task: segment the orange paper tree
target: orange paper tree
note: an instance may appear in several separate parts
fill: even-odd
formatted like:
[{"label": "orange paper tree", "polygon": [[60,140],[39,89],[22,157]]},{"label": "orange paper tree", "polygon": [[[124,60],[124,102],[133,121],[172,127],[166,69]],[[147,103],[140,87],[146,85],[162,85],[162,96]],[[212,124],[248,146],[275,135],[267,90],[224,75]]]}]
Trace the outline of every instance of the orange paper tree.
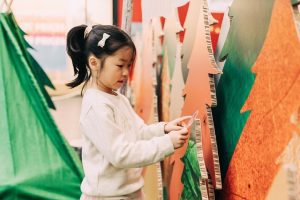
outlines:
[{"label": "orange paper tree", "polygon": [[250,113],[249,111],[241,113],[241,109],[245,102],[253,85],[255,77],[251,69],[256,60],[263,45],[268,29],[273,6],[273,1],[267,1],[255,0],[251,1],[241,0],[235,0],[232,4],[229,10],[229,17],[231,18],[229,31],[220,56],[222,60],[226,59],[222,75],[217,87],[217,94],[218,104],[216,108],[213,108],[214,119],[219,152],[222,178],[224,179],[232,156],[243,129]]},{"label": "orange paper tree", "polygon": [[[197,110],[199,111],[199,116],[201,124],[203,146],[204,148],[204,159],[210,173],[215,187],[220,188],[221,184],[216,143],[214,140],[214,131],[210,107],[216,104],[216,100],[214,94],[214,85],[212,75],[219,73],[219,71],[210,56],[211,46],[210,39],[208,40],[206,36],[209,35],[209,30],[207,18],[207,10],[205,9],[206,1],[201,1],[200,5],[197,12],[193,12],[198,16],[195,32],[195,39],[188,65],[189,70],[185,88],[184,90],[185,100],[183,108],[182,115],[190,115]],[[180,198],[183,187],[181,180],[181,176],[183,172],[184,166],[181,160],[185,153],[187,146],[187,142],[183,147],[177,150],[171,158],[171,162],[173,163],[173,171],[171,179],[170,192],[170,199],[172,200]],[[194,5],[195,1],[191,1],[190,6]],[[184,48],[182,53],[185,54]],[[190,40],[186,41],[190,43]]]},{"label": "orange paper tree", "polygon": [[224,184],[223,199],[238,199],[241,197],[248,199],[264,199],[279,168],[279,166],[275,164],[276,160],[283,151],[291,137],[293,127],[289,120],[291,115],[299,107],[300,91],[300,47],[299,40],[293,19],[291,4],[289,0],[275,0],[269,28],[264,45],[252,70],[257,75],[252,89],[246,102],[241,111],[252,110],[240,137],[229,165]]}]

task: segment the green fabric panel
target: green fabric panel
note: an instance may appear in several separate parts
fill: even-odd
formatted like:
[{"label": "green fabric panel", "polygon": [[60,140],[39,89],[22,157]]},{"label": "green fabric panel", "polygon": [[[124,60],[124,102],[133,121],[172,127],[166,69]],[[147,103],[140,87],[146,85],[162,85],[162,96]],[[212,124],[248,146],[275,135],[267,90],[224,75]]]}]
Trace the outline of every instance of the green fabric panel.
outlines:
[{"label": "green fabric panel", "polygon": [[54,89],[54,87],[50,80],[46,74],[41,67],[27,50],[27,48],[32,48],[24,38],[25,33],[17,24],[13,14],[11,13],[10,13],[3,16],[7,18],[6,21],[9,27],[14,33],[15,37],[24,56],[24,57],[28,63],[33,74],[38,83],[38,85],[44,96],[46,100],[49,107],[55,109],[55,107],[50,97],[45,88],[45,86],[47,86]]},{"label": "green fabric panel", "polygon": [[16,199],[20,200],[41,199],[57,200],[72,199],[79,199],[80,195],[80,185],[83,175],[82,167],[78,157],[72,148],[69,146],[60,133],[48,109],[46,101],[23,53],[19,39],[14,30],[9,25],[7,14],[2,13],[0,16],[0,47],[1,51],[0,56],[0,124],[0,163],[0,199]]},{"label": "green fabric panel", "polygon": [[182,159],[182,160],[184,164],[184,169],[181,180],[184,186],[184,188],[181,197],[182,200],[193,199],[197,199],[201,200],[202,198],[201,196],[200,185],[199,181],[201,176],[198,162],[197,153],[196,143],[192,140],[189,140],[189,141],[185,156]]},{"label": "green fabric panel", "polygon": [[240,111],[245,102],[254,83],[255,75],[251,72],[251,68],[256,60],[262,47],[268,30],[271,14],[272,14],[273,0],[267,0],[263,1],[259,0],[248,1],[244,0],[235,0],[232,4],[229,11],[229,15],[232,19],[230,29],[228,35],[221,53],[221,59],[226,59],[223,71],[217,89],[217,96],[218,104],[216,108],[213,108],[214,121],[218,146],[222,178],[224,179],[230,161],[245,124],[249,116],[250,112],[240,113]]}]

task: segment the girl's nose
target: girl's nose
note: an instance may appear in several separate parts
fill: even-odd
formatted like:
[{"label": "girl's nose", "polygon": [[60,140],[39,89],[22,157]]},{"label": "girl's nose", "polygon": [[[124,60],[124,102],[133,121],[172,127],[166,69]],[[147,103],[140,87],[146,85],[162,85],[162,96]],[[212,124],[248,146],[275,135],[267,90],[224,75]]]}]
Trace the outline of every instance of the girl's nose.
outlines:
[{"label": "girl's nose", "polygon": [[129,68],[125,67],[124,66],[122,73],[123,76],[128,76],[129,72]]}]

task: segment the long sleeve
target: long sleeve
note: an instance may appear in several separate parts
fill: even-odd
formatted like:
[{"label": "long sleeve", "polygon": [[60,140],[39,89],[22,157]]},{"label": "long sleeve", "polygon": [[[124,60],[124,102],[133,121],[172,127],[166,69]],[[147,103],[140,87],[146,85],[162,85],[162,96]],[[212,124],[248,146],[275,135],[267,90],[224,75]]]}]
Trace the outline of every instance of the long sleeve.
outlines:
[{"label": "long sleeve", "polygon": [[150,139],[154,137],[157,137],[165,135],[164,129],[165,123],[166,122],[161,122],[148,125],[145,124],[143,120],[133,111],[135,116],[137,127],[138,125],[138,133],[139,139],[145,140]]},{"label": "long sleeve", "polygon": [[140,140],[146,140],[150,139],[154,137],[164,136],[165,134],[164,130],[165,122],[153,123],[155,124],[147,125],[145,124],[143,119],[140,118],[136,113],[130,104],[127,98],[125,97],[123,97],[127,105],[130,109],[131,114],[133,115],[135,120],[135,124],[137,125],[138,131],[138,135],[137,135]]},{"label": "long sleeve", "polygon": [[118,168],[123,168],[142,167],[159,161],[163,159],[174,152],[173,144],[170,139],[169,135],[165,135],[158,137],[154,137],[149,140],[138,140],[134,142],[130,141],[126,138],[126,134],[121,128],[116,125],[114,117],[114,113],[112,108],[105,104],[92,105],[86,114],[86,115],[82,121],[82,125],[85,135],[93,144],[104,156],[112,165]]}]

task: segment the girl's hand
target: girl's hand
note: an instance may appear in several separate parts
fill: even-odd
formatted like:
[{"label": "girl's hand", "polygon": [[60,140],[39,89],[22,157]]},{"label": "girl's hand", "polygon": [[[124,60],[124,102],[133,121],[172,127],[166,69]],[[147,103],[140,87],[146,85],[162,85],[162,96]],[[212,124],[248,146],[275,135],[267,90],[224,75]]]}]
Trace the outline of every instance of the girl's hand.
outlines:
[{"label": "girl's hand", "polygon": [[167,123],[166,124],[164,128],[165,133],[170,133],[168,132],[180,130],[183,128],[182,125],[182,121],[186,120],[191,118],[191,116],[185,116],[181,117]]},{"label": "girl's hand", "polygon": [[188,138],[188,129],[186,128],[182,128],[181,126],[181,129],[176,131],[172,131],[168,134],[170,137],[173,144],[175,150],[176,149],[182,147]]}]

